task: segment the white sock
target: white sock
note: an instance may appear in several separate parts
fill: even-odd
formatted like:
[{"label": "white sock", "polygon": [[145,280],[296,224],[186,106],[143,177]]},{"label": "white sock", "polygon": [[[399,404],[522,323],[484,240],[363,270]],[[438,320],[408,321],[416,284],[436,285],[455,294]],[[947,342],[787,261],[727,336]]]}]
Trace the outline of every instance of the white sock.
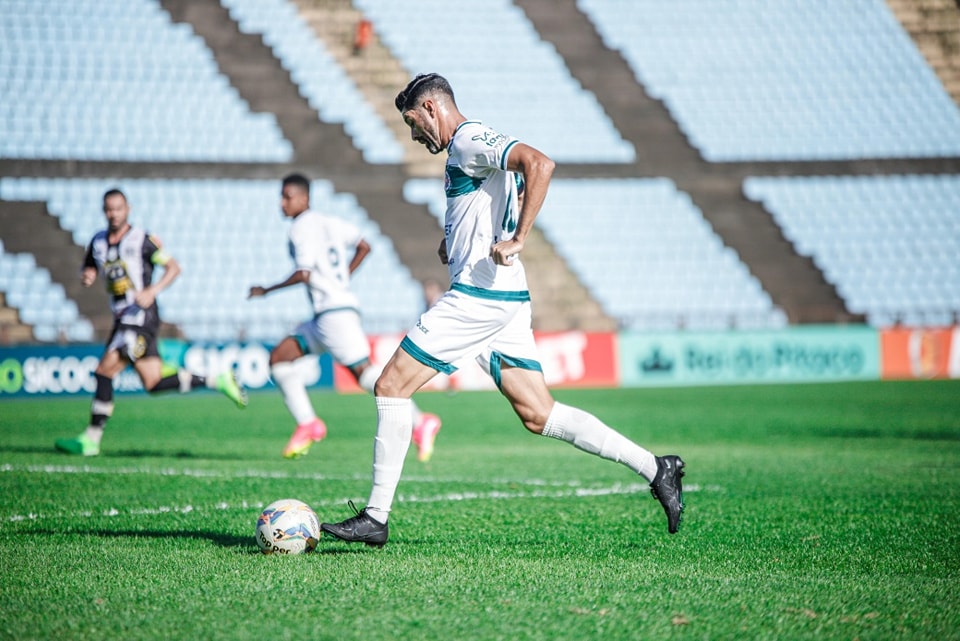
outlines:
[{"label": "white sock", "polygon": [[304,381],[296,362],[281,362],[271,366],[271,374],[275,382],[281,391],[286,405],[298,426],[316,419],[316,415],[309,399]]},{"label": "white sock", "polygon": [[[376,382],[379,378],[383,370],[383,366],[371,364],[363,371],[358,379],[359,386],[366,391],[372,394],[374,393],[374,387]],[[415,427],[422,417],[422,413],[419,409],[415,402],[411,401],[412,405],[412,425]]]},{"label": "white sock", "polygon": [[411,400],[406,398],[397,398],[377,397],[378,421],[377,432],[374,444],[373,467],[373,487],[366,507],[368,515],[382,523],[386,523],[402,472],[403,464],[412,438]]},{"label": "white sock", "polygon": [[546,422],[542,435],[569,442],[579,449],[612,461],[622,463],[651,482],[657,471],[656,459],[652,453],[634,443],[587,412],[556,402]]},{"label": "white sock", "polygon": [[382,372],[383,366],[371,364],[363,371],[358,379],[358,383],[360,387],[371,394],[374,394],[374,387]]}]

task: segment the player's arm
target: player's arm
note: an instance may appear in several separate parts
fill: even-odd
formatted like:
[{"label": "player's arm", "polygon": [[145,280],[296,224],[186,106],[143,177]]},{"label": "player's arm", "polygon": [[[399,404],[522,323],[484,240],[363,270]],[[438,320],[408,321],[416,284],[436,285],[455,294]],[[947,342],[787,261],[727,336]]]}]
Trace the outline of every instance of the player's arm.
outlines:
[{"label": "player's arm", "polygon": [[349,265],[349,273],[353,274],[370,252],[372,247],[362,237],[356,245],[355,253]]},{"label": "player's arm", "polygon": [[308,283],[310,276],[309,270],[305,269],[300,269],[295,271],[285,280],[267,287],[257,286],[252,286],[249,291],[248,295],[248,299],[266,296],[268,293],[302,283]]},{"label": "player's arm", "polygon": [[157,239],[150,237],[146,251],[149,253],[149,260],[152,264],[163,267],[163,273],[158,281],[147,286],[136,294],[135,301],[139,307],[145,309],[151,306],[155,301],[157,296],[174,282],[180,276],[182,269],[174,258],[163,251],[162,246]]},{"label": "player's arm", "polygon": [[497,265],[509,265],[514,256],[522,251],[526,239],[543,204],[555,166],[555,162],[538,150],[523,143],[518,143],[510,150],[507,162],[507,169],[522,174],[524,183],[524,194],[515,233],[512,239],[495,244],[491,250],[491,255]]},{"label": "player's arm", "polygon": [[86,251],[83,265],[81,269],[81,282],[84,287],[89,287],[93,285],[97,278],[98,274],[98,269],[93,254],[93,243],[91,242]]}]

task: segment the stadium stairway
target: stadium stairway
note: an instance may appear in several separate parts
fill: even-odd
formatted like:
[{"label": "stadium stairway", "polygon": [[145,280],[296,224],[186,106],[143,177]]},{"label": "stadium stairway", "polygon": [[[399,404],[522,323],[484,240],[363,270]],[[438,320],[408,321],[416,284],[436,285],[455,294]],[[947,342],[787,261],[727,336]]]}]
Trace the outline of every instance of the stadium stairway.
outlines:
[{"label": "stadium stairway", "polygon": [[16,344],[31,341],[33,338],[33,333],[31,327],[23,323],[20,318],[17,310],[7,305],[5,293],[0,292],[0,345]]},{"label": "stadium stairway", "polygon": [[887,0],[887,4],[914,41],[954,101],[960,105],[960,9],[955,0],[928,0],[921,2],[914,0]]},{"label": "stadium stairway", "polygon": [[397,91],[409,81],[409,74],[390,53],[374,32],[368,44],[361,50],[355,51],[353,46],[357,25],[363,18],[363,14],[355,8],[350,0],[294,0],[300,13],[340,66],[351,78],[367,101],[382,118],[404,148],[404,163],[410,176],[435,177],[442,175],[445,159],[443,155],[432,156],[424,153],[421,145],[412,141],[408,129],[397,115],[394,102]]},{"label": "stadium stairway", "polygon": [[[51,280],[62,285],[67,296],[76,302],[79,314],[89,319],[98,333],[105,336],[113,324],[107,298],[102,286],[83,287],[78,276],[83,263],[85,250],[74,243],[72,235],[61,227],[56,217],[51,215],[44,203],[0,201],[0,227],[3,231],[3,243],[7,251],[33,254],[38,266],[44,267],[50,272]],[[11,329],[17,336],[19,331],[15,325]]]}]

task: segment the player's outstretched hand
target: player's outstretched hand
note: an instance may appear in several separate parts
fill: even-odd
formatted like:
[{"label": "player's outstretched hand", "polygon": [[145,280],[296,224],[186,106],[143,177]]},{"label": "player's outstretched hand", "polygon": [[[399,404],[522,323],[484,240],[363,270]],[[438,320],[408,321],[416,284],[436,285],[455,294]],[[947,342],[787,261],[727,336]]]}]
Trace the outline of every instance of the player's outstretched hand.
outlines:
[{"label": "player's outstretched hand", "polygon": [[266,292],[265,288],[258,286],[252,286],[249,291],[248,295],[248,299],[260,297],[265,296]]}]

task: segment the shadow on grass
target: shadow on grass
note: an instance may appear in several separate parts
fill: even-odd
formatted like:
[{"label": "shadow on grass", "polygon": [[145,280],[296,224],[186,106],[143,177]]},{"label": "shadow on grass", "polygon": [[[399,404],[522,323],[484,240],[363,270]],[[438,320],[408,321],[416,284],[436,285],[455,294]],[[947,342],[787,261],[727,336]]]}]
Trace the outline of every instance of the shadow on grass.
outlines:
[{"label": "shadow on grass", "polygon": [[197,531],[169,531],[147,530],[109,530],[71,529],[63,531],[58,531],[46,529],[40,529],[22,533],[27,535],[54,536],[61,538],[75,535],[108,538],[127,538],[166,539],[191,539],[206,540],[225,548],[243,548],[237,551],[253,554],[259,554],[259,549],[256,545],[252,536],[237,536],[217,532]]},{"label": "shadow on grass", "polygon": [[[257,555],[261,553],[252,536],[238,536],[216,532],[200,531],[170,531],[148,530],[93,530],[73,529],[65,531],[57,531],[46,529],[38,529],[25,534],[29,535],[65,537],[75,535],[108,538],[155,539],[188,539],[207,540],[221,547],[234,548],[236,552],[243,554]],[[335,556],[363,553],[369,551],[376,552],[376,550],[364,545],[355,545],[351,547],[328,538],[321,538],[319,545],[312,554],[316,555]]]},{"label": "shadow on grass", "polygon": [[97,457],[86,457],[60,452],[51,446],[0,446],[0,453],[39,454],[57,454],[58,460],[93,461],[100,459],[138,458],[164,458],[202,460],[223,460],[230,461],[253,460],[262,460],[263,456],[241,456],[234,454],[221,454],[208,452],[202,453],[197,453],[182,449],[174,451],[135,449],[102,451]]}]

